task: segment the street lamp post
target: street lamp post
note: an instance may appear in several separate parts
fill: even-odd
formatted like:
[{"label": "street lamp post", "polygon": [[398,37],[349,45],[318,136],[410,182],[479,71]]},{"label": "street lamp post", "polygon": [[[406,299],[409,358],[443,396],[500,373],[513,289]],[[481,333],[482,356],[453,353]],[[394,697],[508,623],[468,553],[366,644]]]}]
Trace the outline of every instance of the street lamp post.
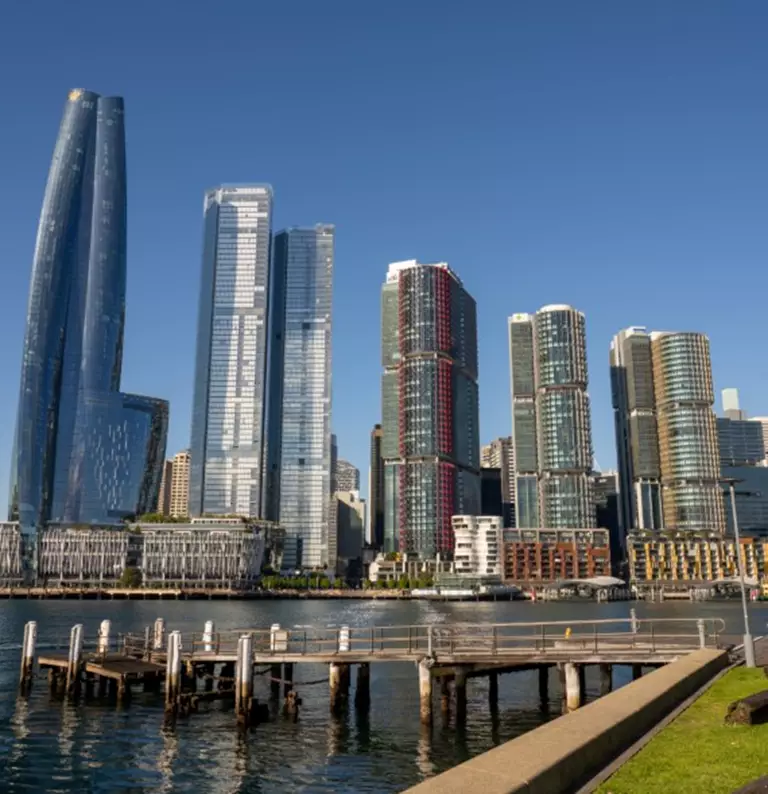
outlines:
[{"label": "street lamp post", "polygon": [[728,482],[734,530],[741,596],[744,624],[744,632],[743,639],[746,667],[756,667],[753,639],[750,631],[749,624],[744,567],[742,557],[738,521],[735,497],[735,484],[737,480],[729,478],[723,481]]}]

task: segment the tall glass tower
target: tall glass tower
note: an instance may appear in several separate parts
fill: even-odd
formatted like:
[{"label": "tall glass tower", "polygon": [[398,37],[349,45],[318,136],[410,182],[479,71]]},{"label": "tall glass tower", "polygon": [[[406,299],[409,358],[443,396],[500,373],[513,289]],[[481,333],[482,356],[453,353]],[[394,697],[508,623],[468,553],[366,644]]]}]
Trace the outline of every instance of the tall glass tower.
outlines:
[{"label": "tall glass tower", "polygon": [[433,560],[437,554],[452,553],[454,546],[452,515],[478,513],[480,509],[476,304],[447,264],[422,265],[414,260],[391,264],[382,293],[382,395],[385,523],[384,528],[385,551],[398,550]]},{"label": "tall glass tower", "polygon": [[514,315],[509,322],[514,448],[517,471],[517,492],[516,519],[518,527],[534,527],[537,521],[545,528],[589,528],[595,526],[595,509],[591,493],[592,446],[586,354],[585,322],[583,313],[565,305],[548,305],[533,315]]},{"label": "tall glass tower", "polygon": [[48,521],[101,524],[118,523],[126,516],[151,510],[157,499],[165,452],[169,404],[164,401],[120,392],[125,306],[126,264],[126,168],[123,100],[74,88],[68,95],[45,191],[34,256],[25,337],[11,485],[10,513],[28,537]]},{"label": "tall glass tower", "polygon": [[192,418],[189,510],[191,517],[208,513],[260,516],[262,509],[267,322],[270,264],[272,191],[269,185],[220,186],[207,192],[204,201],[205,224]]},{"label": "tall glass tower", "polygon": [[[269,367],[269,404],[267,424],[267,516],[279,519],[286,532],[284,566],[288,568],[318,568],[336,564],[330,521],[331,497],[331,364],[332,298],[335,231],[333,225],[319,224],[311,228],[290,228],[275,234],[273,269],[274,275],[271,301]],[[274,504],[280,505],[275,515]]]}]

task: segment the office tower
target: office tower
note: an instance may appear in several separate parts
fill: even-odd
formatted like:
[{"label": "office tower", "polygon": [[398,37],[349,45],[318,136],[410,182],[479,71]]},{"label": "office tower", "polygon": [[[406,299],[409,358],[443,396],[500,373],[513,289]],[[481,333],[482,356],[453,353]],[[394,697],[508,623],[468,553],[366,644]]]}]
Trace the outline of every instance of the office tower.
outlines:
[{"label": "office tower", "polygon": [[722,398],[723,412],[725,417],[734,420],[747,420],[746,413],[740,409],[738,389],[734,388],[727,388],[722,390],[721,394]]},{"label": "office tower", "polygon": [[412,260],[390,264],[382,294],[382,411],[383,423],[382,454],[385,465],[385,551],[398,549],[426,560],[453,551],[452,515],[460,513],[476,515],[480,507],[478,419],[476,306],[460,281],[445,263],[425,265]]},{"label": "office tower", "polygon": [[[515,493],[515,463],[513,438],[511,436],[497,439],[481,447],[481,468],[500,469],[502,512],[492,514],[502,516],[504,527],[514,527]],[[482,514],[489,515],[484,508]]]},{"label": "office tower", "polygon": [[367,521],[367,535],[366,539],[368,543],[378,549],[382,549],[384,545],[384,468],[382,456],[382,444],[383,432],[381,424],[376,424],[371,432],[370,449],[370,458]]},{"label": "office tower", "polygon": [[360,472],[353,464],[343,459],[337,458],[333,478],[333,491],[347,492],[360,490]]},{"label": "office tower", "polygon": [[718,443],[721,467],[732,466],[759,466],[766,456],[765,443],[762,426],[758,423],[748,420],[746,413],[740,409],[737,389],[724,389],[722,393],[723,412],[725,416],[717,418]]},{"label": "office tower", "polygon": [[168,402],[120,392],[125,308],[126,260],[126,161],[123,99],[75,89],[68,95],[48,177],[36,241],[27,316],[12,473],[10,511],[30,541],[47,521],[106,524],[119,522],[123,517],[153,509],[157,502],[165,450],[168,416]]},{"label": "office tower", "polygon": [[173,459],[170,501],[169,506],[169,514],[175,518],[187,516],[189,507],[190,458],[190,450],[184,450],[176,454]]},{"label": "office tower", "polygon": [[191,448],[189,514],[193,516],[235,514],[253,517],[261,515],[263,472],[267,313],[268,309],[272,190],[267,184],[246,186],[224,186],[207,191],[204,200],[204,234],[191,435]]},{"label": "office tower", "polygon": [[619,332],[611,342],[610,355],[611,383],[619,476],[619,517],[623,535],[635,529],[660,529],[663,525],[661,502],[661,464],[659,459],[658,432],[651,351],[651,338],[644,327],[631,327]]},{"label": "office tower", "polygon": [[665,529],[706,531],[722,533],[725,528],[724,506],[719,482],[720,462],[715,414],[712,409],[714,399],[708,338],[704,334],[695,333],[652,332],[651,348],[661,470],[663,516]]},{"label": "office tower", "polygon": [[279,505],[279,519],[286,532],[285,565],[289,568],[316,568],[328,565],[335,566],[335,524],[332,519],[331,376],[332,285],[334,254],[334,226],[319,224],[311,228],[289,228],[275,235],[273,268],[274,274],[273,315],[270,321],[271,348],[269,366],[270,390],[268,420],[268,478],[279,472],[279,485],[268,485],[267,500],[274,499]]},{"label": "office tower", "polygon": [[161,515],[169,515],[170,509],[170,504],[172,480],[173,460],[165,460],[163,467],[159,492],[156,512]]},{"label": "office tower", "polygon": [[616,576],[622,576],[621,566],[625,558],[626,546],[625,535],[621,527],[619,515],[619,477],[617,471],[594,472],[591,477],[591,485],[596,514],[596,527],[609,530],[612,571]]},{"label": "office tower", "polygon": [[337,523],[336,529],[337,539],[337,572],[343,576],[351,576],[355,561],[359,561],[362,555],[362,548],[364,541],[364,535],[366,504],[357,491],[339,491],[335,492]]},{"label": "office tower", "polygon": [[502,515],[504,506],[502,494],[502,470],[498,468],[491,468],[483,465],[480,470],[481,498],[480,515],[485,516],[496,516],[502,518],[502,524],[504,520]]},{"label": "office tower", "polygon": [[595,516],[590,487],[590,475],[592,468],[592,448],[586,355],[585,323],[583,314],[566,305],[549,305],[532,315],[520,314],[511,316],[509,323],[514,448],[516,471],[516,518],[518,527],[543,526],[549,528],[588,528],[594,526]]},{"label": "office tower", "polygon": [[763,438],[764,447],[766,451],[763,463],[763,465],[768,466],[768,417],[754,417],[747,420],[753,422],[754,422],[760,426]]}]

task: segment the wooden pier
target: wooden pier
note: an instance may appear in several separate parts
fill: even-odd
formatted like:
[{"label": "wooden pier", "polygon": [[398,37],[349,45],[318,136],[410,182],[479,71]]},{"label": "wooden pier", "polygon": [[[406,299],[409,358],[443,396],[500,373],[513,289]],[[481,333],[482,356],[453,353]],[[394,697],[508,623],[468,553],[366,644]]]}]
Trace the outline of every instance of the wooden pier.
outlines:
[{"label": "wooden pier", "polygon": [[[487,676],[490,708],[497,708],[499,674],[538,669],[538,689],[542,703],[549,703],[550,670],[557,670],[566,711],[577,709],[584,701],[586,666],[599,667],[601,695],[611,691],[613,665],[631,666],[635,679],[647,668],[659,667],[701,647],[721,648],[722,619],[638,620],[633,613],[630,618],[617,620],[497,623],[291,629],[275,624],[267,628],[216,631],[212,621],[207,621],[202,632],[167,631],[161,618],[141,634],[122,634],[110,642],[111,622],[102,621],[94,651],[83,652],[83,625],[73,626],[67,654],[45,653],[36,658],[39,669],[48,670],[51,690],[69,698],[109,697],[127,705],[133,687],[141,686],[144,691],[164,691],[165,709],[169,714],[188,714],[210,700],[232,700],[238,721],[248,726],[268,718],[269,707],[254,698],[255,676],[269,674],[272,703],[283,697],[283,712],[297,719],[300,705],[298,687],[328,682],[330,713],[338,714],[347,707],[355,667],[355,709],[367,709],[370,703],[370,667],[377,662],[404,662],[417,666],[420,720],[427,725],[433,721],[434,689],[440,690],[440,710],[445,714],[455,709],[457,723],[465,721],[468,679]],[[29,693],[33,679],[37,625],[30,622],[25,629],[20,680],[20,693]],[[294,671],[303,663],[328,665],[327,680],[295,682]]]}]

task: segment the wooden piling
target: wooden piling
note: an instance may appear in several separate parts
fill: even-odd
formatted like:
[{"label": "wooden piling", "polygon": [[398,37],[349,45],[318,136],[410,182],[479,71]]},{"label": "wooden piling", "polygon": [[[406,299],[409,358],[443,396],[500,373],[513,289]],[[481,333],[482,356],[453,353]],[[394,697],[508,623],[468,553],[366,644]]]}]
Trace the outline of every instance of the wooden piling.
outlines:
[{"label": "wooden piling", "polygon": [[370,704],[370,663],[362,663],[357,665],[357,670],[355,692],[355,707],[363,710],[368,708]]},{"label": "wooden piling", "polygon": [[284,663],[282,672],[283,686],[283,697],[286,698],[293,688],[294,663]]},{"label": "wooden piling", "polygon": [[330,710],[333,714],[337,714],[341,712],[344,699],[343,700],[342,689],[343,685],[342,681],[343,675],[343,665],[333,662],[329,666],[329,682]]},{"label": "wooden piling", "polygon": [[253,634],[243,634],[238,641],[237,659],[235,671],[236,686],[235,691],[235,708],[238,720],[248,722],[250,717],[253,694]]},{"label": "wooden piling", "polygon": [[36,621],[29,621],[25,625],[21,659],[19,689],[22,694],[28,693],[31,688],[34,670],[34,663],[37,633],[37,625]]},{"label": "wooden piling", "polygon": [[492,712],[498,709],[498,673],[492,671],[489,675],[489,705]]},{"label": "wooden piling", "polygon": [[214,651],[214,645],[215,627],[214,622],[209,620],[205,622],[203,636],[204,650],[209,653]]},{"label": "wooden piling", "polygon": [[450,678],[447,676],[440,676],[440,691],[441,711],[444,715],[448,715],[450,712]]},{"label": "wooden piling", "polygon": [[98,635],[97,648],[98,653],[103,656],[109,653],[111,621],[107,619],[101,622]]},{"label": "wooden piling", "polygon": [[454,678],[454,694],[456,705],[456,727],[463,727],[466,721],[467,700],[466,689],[466,670],[462,667],[456,667]]},{"label": "wooden piling", "polygon": [[270,671],[270,692],[272,700],[278,700],[280,696],[280,690],[282,679],[282,664],[272,664]]},{"label": "wooden piling", "polygon": [[82,664],[83,624],[76,624],[72,629],[70,635],[70,642],[65,689],[68,696],[73,696],[77,694],[79,687]]},{"label": "wooden piling", "polygon": [[638,664],[632,664],[632,675],[633,681],[638,679],[642,677],[642,665]]},{"label": "wooden piling", "polygon": [[538,668],[538,688],[541,708],[549,708],[549,666],[543,665]]},{"label": "wooden piling", "polygon": [[585,704],[587,695],[586,690],[586,665],[582,664],[577,665],[577,669],[579,680],[579,707]]},{"label": "wooden piling", "polygon": [[612,690],[612,665],[608,664],[599,664],[600,674],[600,695],[603,696],[610,693]]},{"label": "wooden piling", "polygon": [[433,684],[432,669],[432,663],[431,659],[422,659],[418,664],[419,682],[420,708],[420,719],[422,724],[429,725],[432,723],[433,714],[432,701],[432,688]]},{"label": "wooden piling", "polygon": [[167,650],[166,673],[166,697],[165,702],[166,710],[176,711],[181,690],[181,634],[177,631],[173,631],[168,635]]},{"label": "wooden piling", "polygon": [[165,644],[165,623],[163,618],[157,618],[155,621],[153,631],[153,650],[162,650]]},{"label": "wooden piling", "polygon": [[579,671],[577,665],[568,662],[563,665],[565,684],[565,699],[566,711],[571,712],[577,710],[581,704],[581,692]]}]

